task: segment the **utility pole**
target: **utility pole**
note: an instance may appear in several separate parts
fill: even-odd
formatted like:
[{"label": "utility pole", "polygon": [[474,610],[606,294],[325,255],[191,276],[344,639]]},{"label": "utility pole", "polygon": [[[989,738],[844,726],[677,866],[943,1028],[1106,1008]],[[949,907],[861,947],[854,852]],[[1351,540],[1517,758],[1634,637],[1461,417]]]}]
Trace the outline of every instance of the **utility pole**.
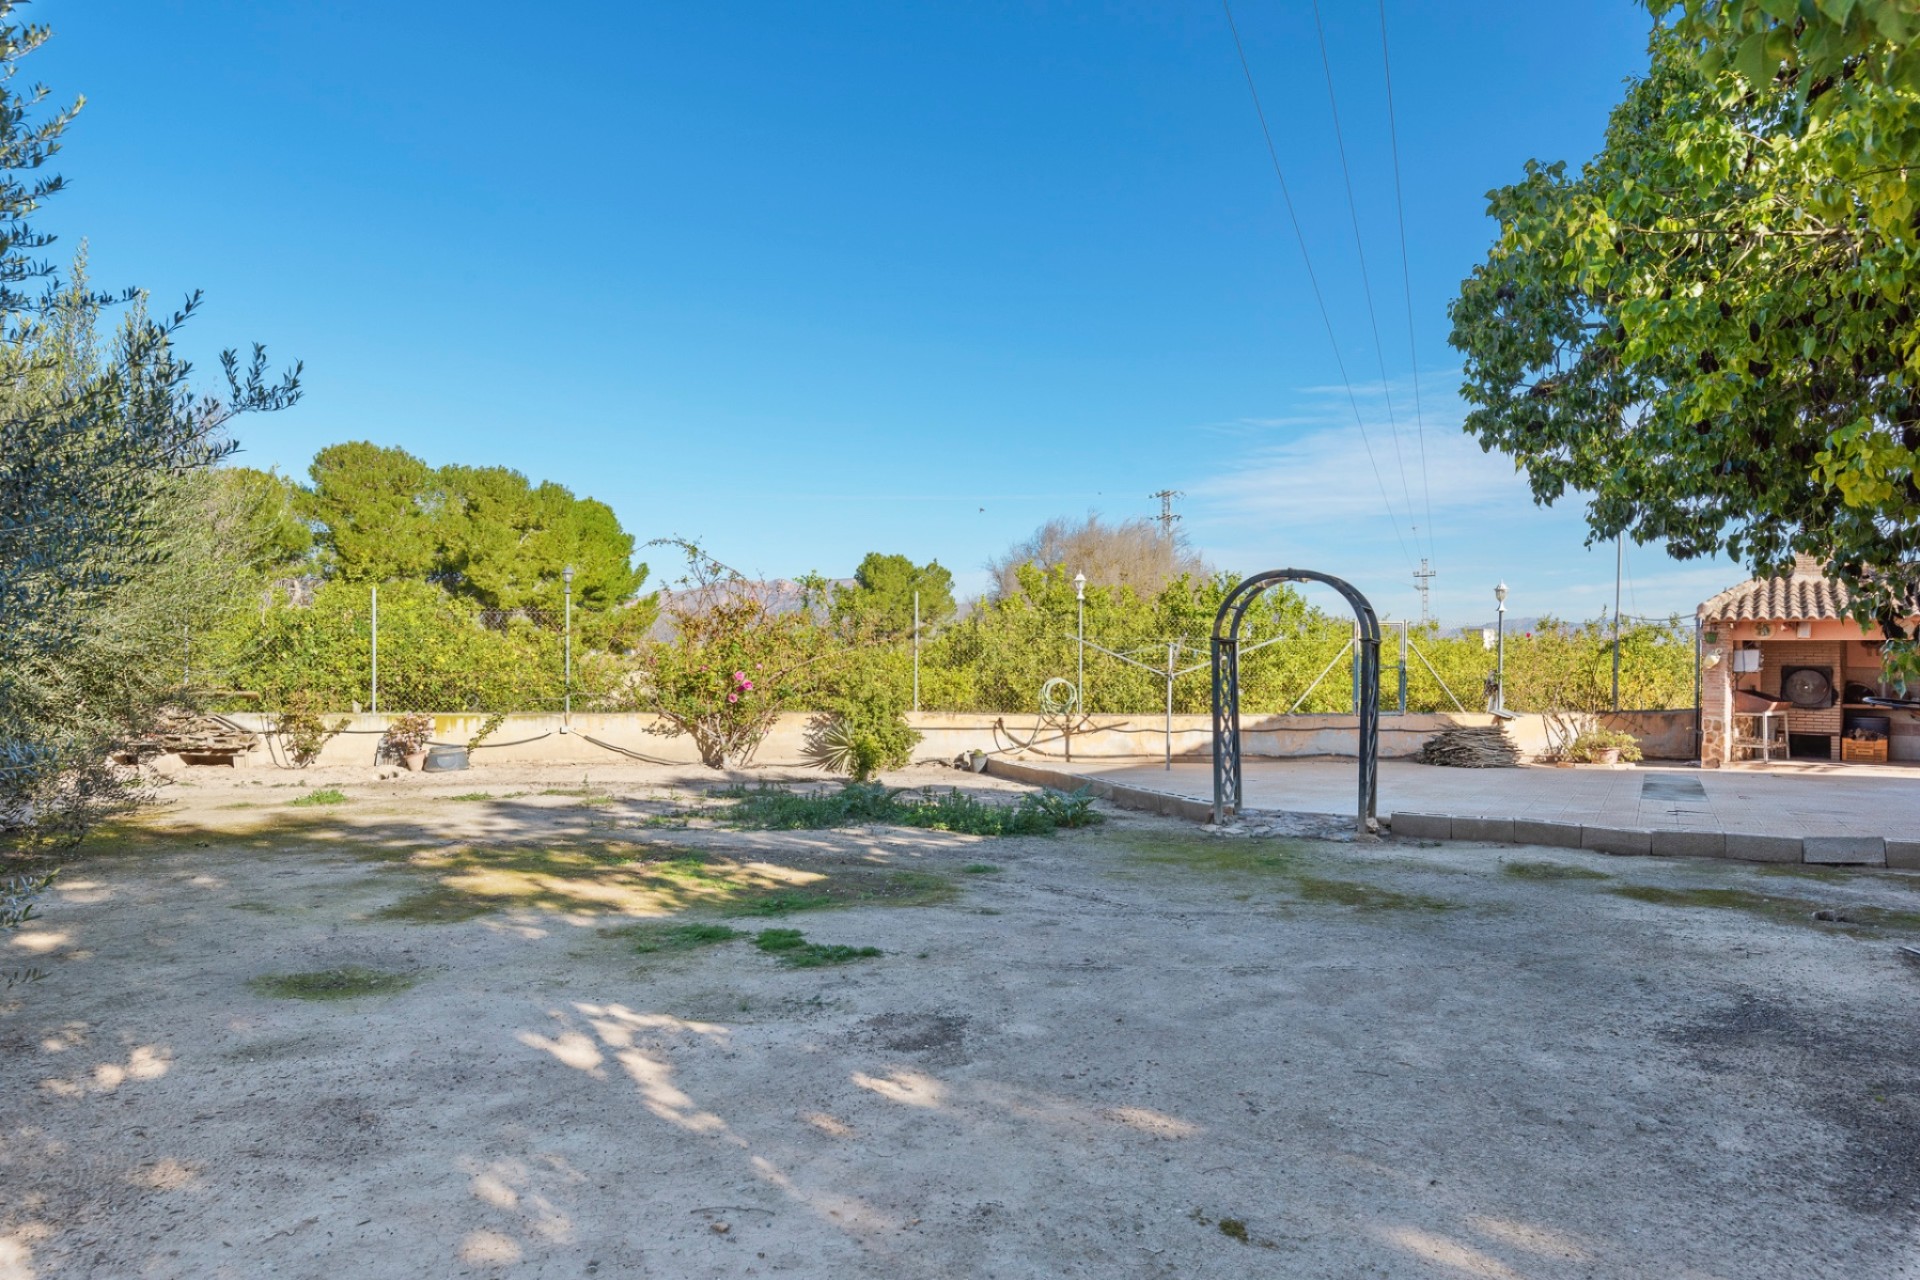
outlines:
[{"label": "utility pole", "polygon": [[1613,624],[1612,693],[1612,709],[1617,713],[1620,709],[1620,669],[1621,659],[1620,598],[1623,561],[1623,541],[1621,535],[1616,535],[1616,583]]},{"label": "utility pole", "polygon": [[1173,536],[1174,526],[1182,517],[1173,511],[1173,501],[1184,496],[1182,491],[1163,489],[1147,496],[1159,499],[1161,504],[1161,512],[1157,519],[1161,527],[1163,536],[1169,539]]},{"label": "utility pole", "polygon": [[1420,620],[1423,626],[1427,625],[1431,620],[1429,603],[1430,581],[1437,576],[1437,571],[1431,570],[1427,557],[1420,560],[1420,568],[1413,573],[1420,600]]}]

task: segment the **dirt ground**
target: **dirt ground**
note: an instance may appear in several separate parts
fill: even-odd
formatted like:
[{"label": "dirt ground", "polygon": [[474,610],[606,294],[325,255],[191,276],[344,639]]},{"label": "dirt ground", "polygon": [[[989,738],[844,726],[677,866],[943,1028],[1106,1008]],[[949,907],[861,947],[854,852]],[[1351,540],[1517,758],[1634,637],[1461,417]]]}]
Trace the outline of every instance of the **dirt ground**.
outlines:
[{"label": "dirt ground", "polygon": [[[1474,846],[1237,839],[1131,814],[1049,837],[981,838],[885,827],[829,833],[731,830],[699,770],[494,770],[398,780],[195,770],[166,792],[166,807],[83,851],[0,967],[37,963],[49,976],[0,998],[0,1280],[34,1277],[1365,1277],[1881,1280],[1920,1276],[1920,973],[1900,947],[1920,944],[1920,878]],[[892,781],[1014,795],[1005,784],[928,767]],[[331,784],[343,803],[293,804]]]}]

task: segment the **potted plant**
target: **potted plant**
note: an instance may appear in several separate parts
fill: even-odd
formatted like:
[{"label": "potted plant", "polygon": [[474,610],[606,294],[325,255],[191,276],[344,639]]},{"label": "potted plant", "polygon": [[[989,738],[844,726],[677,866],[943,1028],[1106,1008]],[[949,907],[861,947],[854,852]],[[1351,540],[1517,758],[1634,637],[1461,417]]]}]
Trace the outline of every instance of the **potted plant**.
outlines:
[{"label": "potted plant", "polygon": [[1638,741],[1632,734],[1622,731],[1596,728],[1586,731],[1574,739],[1567,749],[1567,758],[1574,762],[1612,765],[1623,761],[1636,762],[1642,760],[1642,752]]},{"label": "potted plant", "polygon": [[399,717],[388,726],[384,739],[388,755],[403,760],[410,771],[419,771],[425,763],[428,742],[434,729],[433,717],[422,713],[410,713]]}]

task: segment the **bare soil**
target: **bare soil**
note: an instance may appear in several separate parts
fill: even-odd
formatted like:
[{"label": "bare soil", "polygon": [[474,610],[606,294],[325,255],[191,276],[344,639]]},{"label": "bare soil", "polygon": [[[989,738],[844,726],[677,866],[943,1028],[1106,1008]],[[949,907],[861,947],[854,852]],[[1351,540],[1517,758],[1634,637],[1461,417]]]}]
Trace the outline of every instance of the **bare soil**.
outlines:
[{"label": "bare soil", "polygon": [[[1781,874],[1757,867],[1505,848],[1224,837],[1134,814],[1049,837],[986,839],[892,828],[790,833],[730,830],[711,774],[641,768],[497,769],[373,782],[365,772],[188,771],[157,810],[84,849],[0,967],[37,963],[49,976],[0,998],[0,1280],[34,1277],[1406,1277],[1887,1278],[1920,1276],[1920,972],[1900,949],[1920,943],[1920,881],[1895,873]],[[995,780],[923,768],[892,780],[1014,798]],[[821,964],[754,944],[765,929],[799,929]],[[343,803],[290,803],[331,785]]]}]

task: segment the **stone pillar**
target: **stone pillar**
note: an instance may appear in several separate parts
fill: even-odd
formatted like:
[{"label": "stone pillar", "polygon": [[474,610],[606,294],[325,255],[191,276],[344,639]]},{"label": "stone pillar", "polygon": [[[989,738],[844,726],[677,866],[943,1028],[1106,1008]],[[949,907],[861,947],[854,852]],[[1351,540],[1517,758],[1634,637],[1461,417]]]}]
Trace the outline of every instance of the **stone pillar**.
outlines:
[{"label": "stone pillar", "polygon": [[[1731,745],[1733,737],[1733,679],[1731,669],[1733,644],[1725,631],[1715,643],[1703,644],[1702,652],[1703,670],[1701,676],[1701,763],[1703,767],[1716,768],[1731,761]],[[1703,623],[1703,629],[1712,630],[1711,624]]]}]

